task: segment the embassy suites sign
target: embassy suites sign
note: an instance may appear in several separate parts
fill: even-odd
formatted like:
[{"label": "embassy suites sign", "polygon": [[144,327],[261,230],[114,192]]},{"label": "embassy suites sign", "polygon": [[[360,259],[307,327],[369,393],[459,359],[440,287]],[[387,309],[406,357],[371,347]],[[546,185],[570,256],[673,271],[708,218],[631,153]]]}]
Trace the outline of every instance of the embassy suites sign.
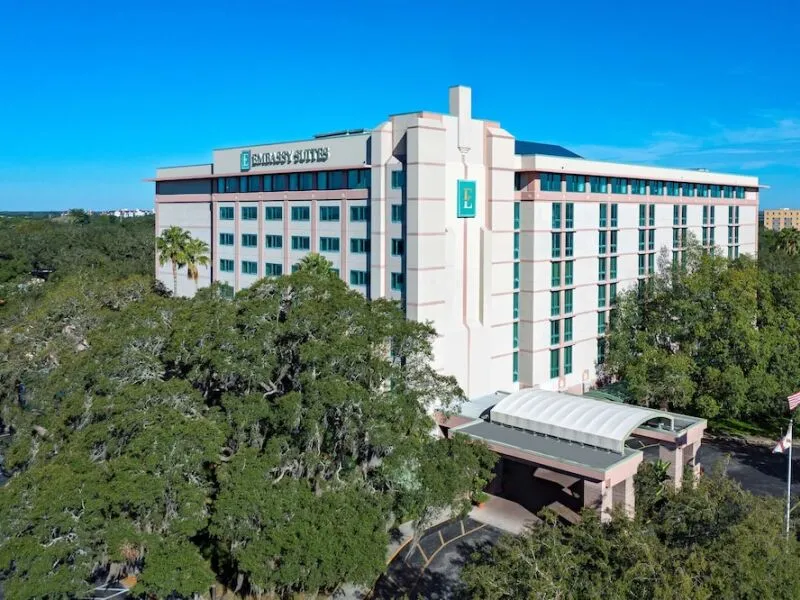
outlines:
[{"label": "embassy suites sign", "polygon": [[310,148],[291,150],[281,150],[269,152],[253,152],[250,150],[243,150],[240,155],[240,171],[248,171],[252,168],[258,167],[316,163],[322,163],[327,161],[330,156],[330,149],[327,147]]}]

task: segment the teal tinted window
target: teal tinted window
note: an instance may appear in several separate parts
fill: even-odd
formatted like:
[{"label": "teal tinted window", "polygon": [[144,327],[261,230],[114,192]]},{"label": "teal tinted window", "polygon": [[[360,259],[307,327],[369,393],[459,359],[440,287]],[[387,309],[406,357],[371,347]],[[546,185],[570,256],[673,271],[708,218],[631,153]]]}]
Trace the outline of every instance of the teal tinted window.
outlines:
[{"label": "teal tinted window", "polygon": [[[682,196],[687,197],[694,197],[696,192],[696,188],[695,184],[691,183],[683,183],[681,186],[681,192]],[[671,185],[675,187],[674,193],[669,193],[668,190],[669,195],[678,195],[677,192],[678,183],[672,183],[667,185]]]},{"label": "teal tinted window", "polygon": [[561,258],[561,233],[551,233],[551,245],[552,243],[551,256],[553,258]]},{"label": "teal tinted window", "polygon": [[316,181],[317,189],[322,190],[328,190],[328,173],[324,171],[317,173]]},{"label": "teal tinted window", "polygon": [[345,189],[346,185],[346,171],[330,171],[328,175],[328,185],[329,189]]},{"label": "teal tinted window", "polygon": [[404,285],[404,277],[402,273],[392,272],[391,275],[391,289],[395,291],[403,291]]},{"label": "teal tinted window", "polygon": [[291,272],[294,273],[300,270],[300,264],[298,263],[294,263],[291,267]]},{"label": "teal tinted window", "polygon": [[513,318],[515,319],[519,317],[519,293],[514,293],[513,296]]},{"label": "teal tinted window", "polygon": [[551,291],[551,316],[556,316],[560,315],[560,292],[556,291]]},{"label": "teal tinted window", "polygon": [[710,188],[710,196],[713,198],[720,198],[721,196],[721,187],[718,185],[711,185]]},{"label": "teal tinted window", "polygon": [[617,253],[618,230],[612,230],[610,233],[610,253]]},{"label": "teal tinted window", "polygon": [[564,291],[564,313],[573,313],[573,302],[574,290],[570,289]]},{"label": "teal tinted window", "polygon": [[290,173],[289,176],[289,184],[288,182],[289,191],[299,191],[299,173]]},{"label": "teal tinted window", "polygon": [[598,254],[606,254],[607,250],[607,231],[599,231]]},{"label": "teal tinted window", "polygon": [[572,373],[572,365],[573,347],[569,346],[564,348],[564,374],[567,375]]},{"label": "teal tinted window", "polygon": [[617,277],[617,265],[618,257],[614,256],[610,258],[610,278],[612,279],[616,279]]},{"label": "teal tinted window", "polygon": [[696,187],[696,195],[699,197],[708,197],[709,193],[709,186],[705,184],[697,184]]},{"label": "teal tinted window", "polygon": [[512,347],[515,349],[519,347],[519,323],[515,321],[512,325]]},{"label": "teal tinted window", "polygon": [[242,247],[257,247],[257,234],[242,234],[241,239],[241,243]]},{"label": "teal tinted window", "polygon": [[350,273],[350,284],[362,286],[363,285],[367,285],[369,279],[367,271],[351,270]]},{"label": "teal tinted window", "polygon": [[353,253],[365,253],[369,252],[370,248],[370,240],[365,238],[354,238],[350,240],[350,251]]},{"label": "teal tinted window", "polygon": [[308,172],[304,173],[299,173],[299,189],[302,191],[312,190],[316,189],[315,182],[315,174],[312,172]]},{"label": "teal tinted window", "polygon": [[518,382],[519,376],[519,352],[514,352],[512,356],[512,382]]},{"label": "teal tinted window", "polygon": [[516,231],[513,235],[513,256],[515,260],[519,260],[520,250],[520,233]]},{"label": "teal tinted window", "polygon": [[234,243],[234,233],[220,233],[219,238],[219,245],[232,246]]},{"label": "teal tinted window", "polygon": [[551,320],[550,341],[550,345],[556,345],[560,343],[560,320]]},{"label": "teal tinted window", "polygon": [[291,246],[292,250],[310,250],[310,238],[307,236],[291,236]]},{"label": "teal tinted window", "polygon": [[648,218],[648,225],[650,226],[654,226],[655,224],[655,215],[656,205],[654,204],[650,204],[649,206],[648,213],[649,211]]},{"label": "teal tinted window", "polygon": [[562,206],[561,203],[553,203],[552,206],[551,225],[552,229],[561,229],[561,210]]},{"label": "teal tinted window", "polygon": [[286,191],[288,188],[288,178],[286,174],[277,174],[273,176],[272,185],[274,191],[278,192],[281,191]]},{"label": "teal tinted window", "polygon": [[282,220],[282,207],[278,206],[269,206],[265,208],[265,220],[278,220],[278,221]]},{"label": "teal tinted window", "polygon": [[643,204],[639,204],[639,227],[645,227],[647,218],[647,205]]},{"label": "teal tinted window", "polygon": [[248,177],[248,190],[251,192],[258,192],[262,191],[262,184],[263,178],[259,175],[256,175]]},{"label": "teal tinted window", "polygon": [[235,193],[239,192],[239,177],[226,177],[225,180],[225,193]]},{"label": "teal tinted window", "polygon": [[568,342],[572,341],[573,337],[573,318],[569,317],[564,320],[564,333],[563,331],[564,342]]},{"label": "teal tinted window", "polygon": [[265,277],[278,276],[282,275],[283,269],[282,264],[278,263],[265,263]]},{"label": "teal tinted window", "polygon": [[565,228],[570,229],[574,228],[574,203],[565,203]]},{"label": "teal tinted window", "polygon": [[559,376],[559,349],[552,349],[550,352],[550,377],[555,378]]},{"label": "teal tinted window", "polygon": [[729,186],[727,185],[722,187],[723,193],[723,197],[726,198],[733,198],[733,186]]},{"label": "teal tinted window", "polygon": [[251,275],[257,275],[257,263],[254,261],[242,261],[241,266],[241,270],[242,274]]},{"label": "teal tinted window", "polygon": [[646,192],[646,185],[644,180],[640,179],[630,179],[631,189],[631,194],[640,195],[644,195]]},{"label": "teal tinted window", "polygon": [[560,192],[561,188],[562,178],[561,174],[543,173],[540,176],[541,186],[540,184],[541,191],[551,191]]},{"label": "teal tinted window", "polygon": [[650,181],[649,186],[649,191],[650,195],[656,195],[658,196],[663,195],[664,187],[664,182],[660,181]]},{"label": "teal tinted window", "polygon": [[337,206],[321,206],[319,212],[320,217],[320,221],[333,222],[338,222],[340,219],[340,208]]},{"label": "teal tinted window", "polygon": [[605,258],[598,258],[598,281],[605,281],[607,276],[606,261],[608,260]]},{"label": "teal tinted window", "polygon": [[639,254],[638,257],[638,275],[642,276],[646,273],[645,264],[645,255],[643,254]]},{"label": "teal tinted window", "polygon": [[404,240],[399,238],[393,238],[391,241],[391,252],[392,256],[403,256],[404,252]]},{"label": "teal tinted window", "polygon": [[520,285],[520,263],[516,261],[513,265],[513,289],[518,290]]},{"label": "teal tinted window", "polygon": [[220,271],[225,272],[234,272],[234,261],[229,259],[220,259]]},{"label": "teal tinted window", "polygon": [[220,220],[234,220],[234,208],[230,206],[222,206],[219,210],[219,216]]},{"label": "teal tinted window", "polygon": [[614,228],[618,226],[618,209],[619,205],[615,203],[611,205],[611,210],[610,227]]},{"label": "teal tinted window", "polygon": [[607,221],[608,205],[603,203],[599,204],[599,227],[603,228],[607,226]]},{"label": "teal tinted window", "polygon": [[598,285],[598,307],[606,307],[606,285]]},{"label": "teal tinted window", "polygon": [[567,175],[567,192],[578,192],[580,193],[585,192],[585,176],[581,175]]},{"label": "teal tinted window", "polygon": [[561,287],[561,262],[551,262],[551,287]]},{"label": "teal tinted window", "polygon": [[592,176],[590,179],[591,193],[607,193],[607,177],[600,177]]},{"label": "teal tinted window", "polygon": [[521,203],[516,201],[514,204],[514,229],[520,229],[520,223]]},{"label": "teal tinted window", "polygon": [[574,232],[566,232],[565,235],[565,257],[572,257],[574,254]]},{"label": "teal tinted window", "polygon": [[282,248],[282,235],[267,235],[265,239],[265,247],[269,249],[278,249]]},{"label": "teal tinted window", "polygon": [[320,237],[320,252],[340,252],[340,237]]},{"label": "teal tinted window", "polygon": [[741,186],[737,186],[735,189],[735,197],[738,199],[744,199],[745,197],[745,188]]},{"label": "teal tinted window", "polygon": [[369,217],[369,207],[364,205],[360,206],[354,206],[350,207],[350,222],[364,222],[368,221]]},{"label": "teal tinted window", "polygon": [[404,214],[403,205],[397,204],[393,204],[391,207],[391,216],[392,222],[398,223],[402,223],[404,220]]},{"label": "teal tinted window", "polygon": [[269,192],[273,190],[273,179],[272,175],[264,175],[263,178],[263,191],[265,192]]},{"label": "teal tinted window", "polygon": [[310,207],[306,206],[295,206],[291,208],[291,221],[310,221]]},{"label": "teal tinted window", "polygon": [[402,189],[405,185],[405,172],[401,170],[395,170],[391,172],[391,187],[394,189]]},{"label": "teal tinted window", "polygon": [[611,178],[611,190],[613,194],[628,194],[628,183],[626,178]]}]

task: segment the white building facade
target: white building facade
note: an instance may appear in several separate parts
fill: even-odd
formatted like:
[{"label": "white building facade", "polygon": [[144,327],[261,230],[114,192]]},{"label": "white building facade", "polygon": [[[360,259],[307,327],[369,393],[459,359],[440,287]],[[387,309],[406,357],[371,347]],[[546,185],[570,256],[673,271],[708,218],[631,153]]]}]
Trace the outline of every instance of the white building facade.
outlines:
[{"label": "white building facade", "polygon": [[[373,130],[340,132],[304,141],[215,150],[212,164],[156,170],[156,235],[173,224],[188,230],[211,247],[211,266],[201,269],[198,286],[225,281],[238,291],[265,277],[289,273],[303,256],[314,251],[329,259],[344,281],[370,298],[387,297],[400,300],[408,318],[432,322],[439,335],[434,350],[438,369],[455,376],[468,397],[528,387],[579,392],[594,383],[609,311],[617,294],[645,279],[658,268],[658,255],[664,247],[673,260],[681,260],[690,233],[707,248],[731,257],[757,253],[758,188],[756,177],[589,161],[557,146],[518,141],[497,123],[472,118],[470,88],[451,87],[449,114],[417,112],[394,115]],[[195,283],[180,275],[178,294],[193,295]],[[171,266],[156,267],[158,278],[172,288]]]}]

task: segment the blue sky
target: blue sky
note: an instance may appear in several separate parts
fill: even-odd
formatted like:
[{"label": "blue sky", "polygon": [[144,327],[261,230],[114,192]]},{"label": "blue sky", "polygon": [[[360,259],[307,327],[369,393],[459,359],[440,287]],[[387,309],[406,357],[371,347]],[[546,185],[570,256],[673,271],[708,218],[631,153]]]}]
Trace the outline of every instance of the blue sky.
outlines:
[{"label": "blue sky", "polygon": [[762,193],[762,206],[800,206],[800,7],[795,0],[630,2],[574,0],[568,3],[494,0],[397,3],[313,0],[298,2],[210,0],[112,3],[9,0],[4,4],[0,24],[0,210],[136,207],[153,207],[153,186],[142,182],[160,165],[210,162],[212,148],[303,138],[333,129],[374,127],[392,113],[420,110],[447,111],[447,87],[459,83],[473,87],[473,113],[497,121],[517,138],[562,144],[590,158],[750,173],[772,188]]}]

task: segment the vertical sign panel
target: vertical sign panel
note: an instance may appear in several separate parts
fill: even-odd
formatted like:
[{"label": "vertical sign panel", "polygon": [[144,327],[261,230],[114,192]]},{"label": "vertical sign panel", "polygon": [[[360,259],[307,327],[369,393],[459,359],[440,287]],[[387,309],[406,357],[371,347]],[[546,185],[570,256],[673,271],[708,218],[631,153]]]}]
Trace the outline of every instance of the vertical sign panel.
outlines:
[{"label": "vertical sign panel", "polygon": [[473,180],[458,180],[457,184],[457,218],[474,218],[476,215],[476,182]]},{"label": "vertical sign panel", "polygon": [[251,150],[246,150],[241,152],[240,157],[240,170],[243,172],[249,171],[251,167]]}]

